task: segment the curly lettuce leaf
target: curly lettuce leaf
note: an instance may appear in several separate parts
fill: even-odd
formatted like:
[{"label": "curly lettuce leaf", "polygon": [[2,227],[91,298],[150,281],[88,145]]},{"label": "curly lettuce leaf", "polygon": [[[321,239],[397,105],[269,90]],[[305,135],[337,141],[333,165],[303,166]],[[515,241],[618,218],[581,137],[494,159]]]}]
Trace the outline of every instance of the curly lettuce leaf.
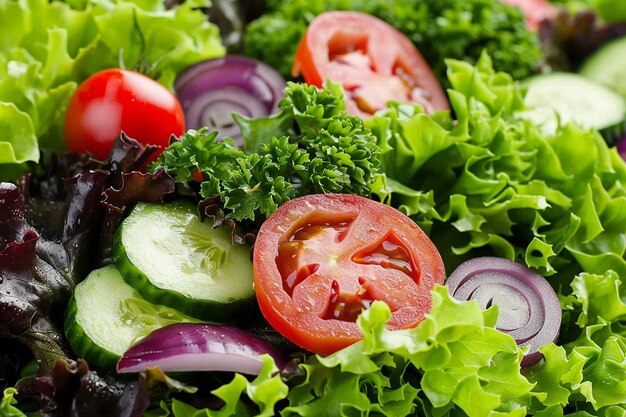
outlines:
[{"label": "curly lettuce leaf", "polygon": [[289,405],[282,411],[283,415],[297,415],[301,416],[373,414],[390,416],[407,415],[457,415],[461,412],[468,416],[525,415],[525,409],[536,395],[531,392],[533,386],[520,372],[521,353],[512,338],[493,329],[497,315],[496,310],[481,311],[476,303],[460,303],[452,298],[444,287],[436,287],[433,292],[433,306],[431,312],[416,329],[390,331],[384,328],[392,313],[384,303],[376,302],[361,315],[358,322],[363,332],[364,340],[327,357],[315,357],[303,366],[306,372],[305,380],[293,387],[288,395]]},{"label": "curly lettuce leaf", "polygon": [[0,400],[0,416],[7,417],[25,417],[27,416],[14,406],[18,402],[13,398],[17,392],[14,388],[8,388],[3,391],[3,396]]},{"label": "curly lettuce leaf", "polygon": [[[419,107],[394,104],[368,121],[368,125],[379,139],[385,175],[374,182],[373,191],[383,200],[403,210],[425,228],[442,253],[448,270],[466,258],[489,254],[517,260],[545,275],[559,293],[563,306],[562,346],[551,344],[542,347],[545,360],[523,373],[534,385],[527,411],[536,416],[564,416],[573,406],[582,415],[624,415],[626,315],[626,291],[622,282],[626,272],[626,216],[626,165],[614,149],[609,149],[598,132],[584,130],[574,125],[561,125],[551,137],[518,116],[524,111],[522,90],[509,75],[494,71],[490,59],[485,54],[476,65],[449,60],[450,100],[457,119],[455,124],[447,113],[426,116]],[[439,386],[449,386],[441,380]]]},{"label": "curly lettuce leaf", "polygon": [[269,417],[276,415],[277,403],[286,398],[289,388],[283,381],[273,360],[269,355],[262,355],[262,368],[259,374],[253,379],[249,379],[240,374],[235,374],[231,381],[213,390],[211,394],[218,398],[222,403],[221,407],[214,409],[210,408],[198,409],[176,398],[161,402],[161,410],[152,410],[149,415],[184,417],[215,417],[246,416]]},{"label": "curly lettuce leaf", "polygon": [[224,51],[217,28],[208,21],[195,2],[188,2],[168,10],[162,1],[114,0],[90,0],[66,2],[39,0],[1,1],[0,6],[0,77],[0,126],[5,133],[0,142],[0,180],[14,180],[29,169],[28,164],[39,162],[39,149],[61,150],[65,148],[63,130],[65,109],[70,98],[79,83],[98,70],[121,66],[142,71],[170,88],[177,73],[187,66],[202,59],[223,55]]},{"label": "curly lettuce leaf", "polygon": [[29,116],[20,110],[12,103],[0,102],[0,131],[4,132],[3,137],[0,141],[0,178],[13,178],[27,171],[26,163],[29,161],[39,161],[39,150],[37,140],[32,122]]},{"label": "curly lettuce leaf", "polygon": [[358,323],[363,333],[363,340],[326,357],[314,356],[299,366],[302,373],[294,378],[281,379],[271,358],[264,356],[262,372],[251,381],[238,374],[228,383],[211,392],[224,402],[218,409],[197,409],[177,399],[162,403],[154,415],[227,417],[232,416],[336,416],[375,415],[394,417],[408,415],[490,417],[524,417],[532,401],[543,401],[547,395],[533,391],[534,385],[521,374],[520,365],[523,354],[511,337],[495,330],[497,307],[482,312],[475,302],[459,302],[451,297],[445,287],[437,286],[433,291],[433,310],[420,325],[412,329],[389,331],[384,326],[391,316],[390,308],[382,302],[376,302],[358,318]]},{"label": "curly lettuce leaf", "polygon": [[523,91],[509,75],[494,71],[489,57],[484,55],[475,66],[462,61],[449,61],[449,79],[454,89],[449,91],[450,100],[457,119],[456,125],[446,112],[430,117],[416,107],[411,110],[406,106],[394,105],[366,122],[378,138],[383,153],[384,171],[387,178],[376,182],[372,190],[383,200],[399,208],[426,228],[444,256],[448,268],[452,268],[466,258],[486,253],[519,260],[547,275],[556,275],[567,286],[576,272],[604,273],[608,268],[624,275],[626,249],[624,236],[626,212],[626,166],[614,149],[609,149],[597,132],[583,130],[573,125],[560,126],[553,136],[546,136],[536,127],[518,116],[524,110]]},{"label": "curly lettuce leaf", "polygon": [[587,410],[593,415],[624,415],[626,400],[626,332],[618,327],[602,321],[597,324],[587,326],[582,331],[579,338],[563,346],[551,344],[542,347],[541,351],[545,357],[545,362],[531,369],[527,374],[528,379],[536,384],[536,389],[544,392],[548,395],[543,404],[563,409],[572,406]]}]

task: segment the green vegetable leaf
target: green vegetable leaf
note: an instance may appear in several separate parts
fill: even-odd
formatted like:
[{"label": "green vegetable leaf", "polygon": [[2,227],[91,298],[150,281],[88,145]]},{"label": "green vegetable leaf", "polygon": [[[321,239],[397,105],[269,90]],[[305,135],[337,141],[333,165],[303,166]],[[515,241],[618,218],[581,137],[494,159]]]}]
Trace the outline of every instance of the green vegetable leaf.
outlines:
[{"label": "green vegetable leaf", "polygon": [[189,1],[169,10],[159,1],[121,0],[88,0],[68,2],[39,0],[8,1],[4,0],[0,2],[0,73],[0,126],[5,134],[0,141],[0,180],[14,180],[34,163],[38,162],[40,149],[61,151],[65,149],[63,132],[65,109],[78,84],[92,74],[102,69],[121,66],[142,71],[170,88],[177,73],[194,62],[224,54],[217,27],[208,22],[205,15]]},{"label": "green vegetable leaf", "polygon": [[25,417],[27,416],[14,406],[18,402],[13,398],[17,391],[13,388],[8,388],[4,390],[3,397],[0,401],[0,416],[5,417]]},{"label": "green vegetable leaf", "polygon": [[[505,414],[530,404],[532,384],[521,374],[519,366],[522,355],[512,338],[486,326],[495,324],[493,311],[481,312],[476,303],[460,303],[452,298],[444,287],[437,287],[433,292],[433,307],[426,319],[415,329],[395,331],[386,330],[385,324],[390,317],[390,310],[384,303],[376,302],[360,316],[358,322],[364,334],[364,340],[327,357],[317,357],[302,367],[306,370],[306,380],[291,389],[289,397],[290,405],[284,410],[301,415],[315,415],[324,408],[330,410],[330,415],[351,415],[349,410],[386,410],[385,415],[407,415],[391,413],[392,408],[380,402],[380,394],[403,400],[395,405],[405,410],[425,408],[429,410],[459,408],[469,416],[486,416],[493,412]],[[406,392],[411,392],[413,397],[407,397]]]},{"label": "green vegetable leaf", "polygon": [[[374,182],[373,190],[382,200],[402,209],[420,225],[424,225],[443,254],[447,268],[452,269],[463,260],[479,253],[488,253],[512,259],[523,259],[527,265],[547,275],[560,275],[561,266],[574,263],[568,270],[573,273],[569,279],[561,274],[565,287],[579,270],[602,275],[609,267],[619,274],[626,273],[626,240],[624,236],[626,205],[623,185],[626,181],[623,161],[617,160],[614,150],[609,150],[597,132],[585,131],[572,125],[560,126],[553,136],[546,136],[536,127],[518,116],[524,110],[523,91],[508,74],[495,72],[489,55],[483,55],[475,66],[465,62],[449,60],[449,78],[454,89],[449,92],[457,123],[444,113],[431,117],[418,111],[406,111],[407,106],[393,106],[366,122],[378,138],[386,178]],[[432,195],[434,204],[424,205],[424,195]]]},{"label": "green vegetable leaf", "polygon": [[0,102],[0,131],[2,131],[4,136],[0,141],[0,177],[15,178],[21,174],[25,168],[23,164],[29,161],[37,162],[39,158],[39,150],[33,126],[31,120],[26,113],[21,111],[12,103],[8,103]]},{"label": "green vegetable leaf", "polygon": [[620,320],[626,320],[626,286],[617,273],[611,270],[602,275],[583,273],[575,277],[572,283],[573,294],[579,304],[581,309],[581,313],[577,320],[577,324],[582,327],[591,324],[598,323],[600,318],[609,322],[616,322]]}]

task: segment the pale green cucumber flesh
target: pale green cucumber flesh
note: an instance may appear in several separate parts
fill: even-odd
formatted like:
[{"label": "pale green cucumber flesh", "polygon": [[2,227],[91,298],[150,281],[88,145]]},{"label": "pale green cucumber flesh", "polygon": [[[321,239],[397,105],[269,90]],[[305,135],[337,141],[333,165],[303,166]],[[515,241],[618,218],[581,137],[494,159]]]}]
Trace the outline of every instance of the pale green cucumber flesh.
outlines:
[{"label": "pale green cucumber flesh", "polygon": [[91,272],[86,279],[77,285],[65,314],[65,333],[72,348],[78,357],[86,359],[88,363],[106,369],[113,369],[118,359],[132,344],[157,329],[173,323],[197,321],[171,308],[152,304],[141,297],[139,293],[125,282],[116,268],[110,265]]},{"label": "pale green cucumber flesh", "polygon": [[580,69],[581,74],[605,85],[626,98],[626,73],[625,69],[626,63],[626,37],[622,37],[608,43],[603,46],[586,59]]},{"label": "pale green cucumber flesh", "polygon": [[124,221],[116,233],[114,244],[114,260],[124,279],[146,299],[157,304],[167,305],[191,316],[206,320],[225,322],[238,321],[238,312],[253,305],[254,295],[252,265],[249,246],[232,244],[231,229],[224,227],[215,229],[208,223],[203,223],[197,217],[195,205],[180,201],[167,204],[138,204]]},{"label": "pale green cucumber flesh", "polygon": [[601,132],[611,146],[617,137],[626,132],[626,99],[598,82],[576,74],[558,72],[535,76],[524,82],[528,89],[524,102],[529,107],[528,111],[521,113],[522,117],[529,119],[541,126],[545,134],[553,134],[559,122],[562,125],[572,122],[586,129],[595,129]]}]

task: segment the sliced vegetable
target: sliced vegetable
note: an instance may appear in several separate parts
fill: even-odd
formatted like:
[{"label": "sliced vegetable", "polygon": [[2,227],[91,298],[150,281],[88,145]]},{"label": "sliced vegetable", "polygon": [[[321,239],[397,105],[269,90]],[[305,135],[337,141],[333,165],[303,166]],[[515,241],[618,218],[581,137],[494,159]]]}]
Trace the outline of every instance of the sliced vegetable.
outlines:
[{"label": "sliced vegetable", "polygon": [[65,314],[65,333],[73,350],[79,357],[87,360],[90,364],[107,369],[113,369],[120,356],[135,342],[158,328],[177,322],[194,320],[171,308],[151,304],[142,298],[138,292],[124,282],[120,274],[114,266],[110,265],[91,272],[86,279],[78,284]]},{"label": "sliced vegetable", "polygon": [[617,149],[620,154],[625,161],[626,159],[626,136],[623,137],[623,138],[619,140],[616,146]]},{"label": "sliced vegetable", "polygon": [[246,26],[244,49],[246,55],[262,60],[278,70],[285,77],[289,77],[298,44],[304,35],[311,20],[317,15],[330,10],[351,10],[369,14],[384,20],[406,35],[419,50],[442,83],[448,88],[445,59],[456,59],[475,64],[483,51],[487,51],[494,60],[494,66],[499,70],[509,73],[516,79],[526,78],[537,71],[542,55],[537,34],[528,29],[522,13],[516,8],[511,7],[498,0],[315,0],[272,0],[266,2],[268,7],[264,14]]},{"label": "sliced vegetable", "polygon": [[558,297],[548,282],[540,275],[522,265],[504,258],[490,257],[479,257],[460,264],[449,277],[446,284],[454,298],[462,301],[475,300],[483,310],[497,304],[499,311],[499,317],[496,325],[497,329],[512,336],[520,346],[527,346],[528,348],[521,365],[525,367],[537,363],[543,356],[538,349],[550,342],[554,342],[558,337],[562,314]]},{"label": "sliced vegetable", "polygon": [[582,65],[579,73],[605,85],[614,91],[620,93],[626,101],[626,72],[624,68],[626,64],[626,37],[623,37],[606,44],[589,57]]},{"label": "sliced vegetable", "polygon": [[283,91],[286,86],[285,80],[277,71],[262,62],[241,56],[232,56],[207,60],[194,65],[183,72],[176,80],[174,88],[182,103],[188,128],[197,129],[204,127],[218,131],[221,137],[233,137],[240,146],[244,146],[241,132],[231,115],[234,112],[250,118],[264,117],[278,111],[278,103],[284,96]]},{"label": "sliced vegetable", "polygon": [[415,102],[421,105],[428,111],[440,110],[449,108],[446,96],[441,86],[427,63],[412,43],[400,32],[380,19],[362,13],[341,11],[334,11],[321,14],[312,21],[298,48],[293,69],[294,76],[301,72],[307,83],[321,87],[326,79],[340,83],[346,91],[346,108],[349,113],[361,116],[370,115],[386,106],[387,101]]},{"label": "sliced vegetable", "polygon": [[248,245],[236,245],[232,243],[230,229],[226,227],[213,229],[209,223],[202,223],[199,219],[195,207],[190,203],[179,201],[167,204],[138,204],[124,221],[116,233],[113,251],[115,262],[124,279],[146,299],[155,304],[167,305],[193,317],[216,321],[233,321],[237,319],[236,313],[250,307],[254,300],[252,265]]},{"label": "sliced vegetable", "polygon": [[533,77],[526,81],[528,89],[524,102],[531,110],[524,112],[523,116],[544,127],[546,133],[555,132],[558,123],[563,124],[573,122],[586,129],[596,129],[600,131],[608,144],[613,145],[626,131],[626,100],[618,94],[599,83],[577,74],[554,72]]},{"label": "sliced vegetable", "polygon": [[269,354],[280,368],[286,363],[285,355],[267,343],[238,328],[228,326],[204,324],[179,323],[158,329],[134,345],[122,356],[117,365],[118,373],[142,372],[151,367],[157,367],[166,372],[205,371],[227,371],[255,375],[259,373],[262,367],[261,355]]},{"label": "sliced vegetable", "polygon": [[65,135],[68,151],[77,153],[89,152],[97,158],[103,160],[109,156],[115,140],[122,132],[144,144],[157,145],[164,149],[168,146],[172,135],[179,136],[185,132],[184,116],[182,108],[176,97],[165,87],[148,77],[136,72],[122,69],[108,69],[92,75],[79,86],[69,102],[65,117]]},{"label": "sliced vegetable", "polygon": [[257,297],[262,313],[271,325],[288,339],[308,350],[325,355],[332,353],[361,339],[362,335],[356,322],[357,316],[375,300],[384,300],[391,307],[392,315],[388,325],[390,329],[414,328],[425,316],[431,308],[431,290],[436,283],[442,283],[444,278],[444,266],[438,251],[426,235],[412,220],[393,208],[363,197],[341,194],[324,194],[300,197],[283,204],[260,228],[254,247],[254,278]]}]

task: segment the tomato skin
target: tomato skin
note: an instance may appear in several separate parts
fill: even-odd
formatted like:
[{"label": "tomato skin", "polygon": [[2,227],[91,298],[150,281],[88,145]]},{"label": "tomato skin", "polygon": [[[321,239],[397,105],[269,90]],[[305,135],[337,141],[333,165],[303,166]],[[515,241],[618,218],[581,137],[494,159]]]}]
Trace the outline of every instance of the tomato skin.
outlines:
[{"label": "tomato skin", "polygon": [[330,11],[319,15],[312,21],[299,45],[292,72],[294,76],[301,73],[308,84],[321,87],[326,79],[341,83],[346,91],[346,108],[349,113],[362,117],[367,117],[385,106],[387,101],[416,102],[422,105],[428,112],[450,109],[446,94],[426,61],[408,38],[392,26],[377,18],[363,13],[346,11]]},{"label": "tomato skin", "polygon": [[[443,284],[445,276],[444,265],[438,250],[421,229],[410,219],[392,207],[358,196],[341,194],[306,195],[287,202],[263,223],[256,239],[253,254],[255,287],[260,308],[267,321],[286,338],[305,349],[326,356],[361,339],[361,332],[356,322],[355,307],[366,306],[376,299],[384,301],[391,307],[392,315],[387,327],[392,330],[415,327],[425,316],[431,308],[431,291],[435,284]],[[345,301],[345,308],[337,309],[336,299]]]},{"label": "tomato skin", "polygon": [[528,28],[532,30],[537,30],[541,21],[554,18],[558,13],[557,8],[546,0],[502,0],[504,3],[514,7],[519,7],[526,18]]},{"label": "tomato skin", "polygon": [[168,146],[171,135],[180,136],[185,132],[184,114],[178,99],[166,88],[154,80],[142,74],[133,71],[121,69],[106,69],[93,75],[78,86],[67,107],[64,127],[66,144],[70,152],[77,153],[90,152],[95,158],[103,160],[108,158],[112,145],[122,132],[144,144],[158,145],[163,149]]}]

